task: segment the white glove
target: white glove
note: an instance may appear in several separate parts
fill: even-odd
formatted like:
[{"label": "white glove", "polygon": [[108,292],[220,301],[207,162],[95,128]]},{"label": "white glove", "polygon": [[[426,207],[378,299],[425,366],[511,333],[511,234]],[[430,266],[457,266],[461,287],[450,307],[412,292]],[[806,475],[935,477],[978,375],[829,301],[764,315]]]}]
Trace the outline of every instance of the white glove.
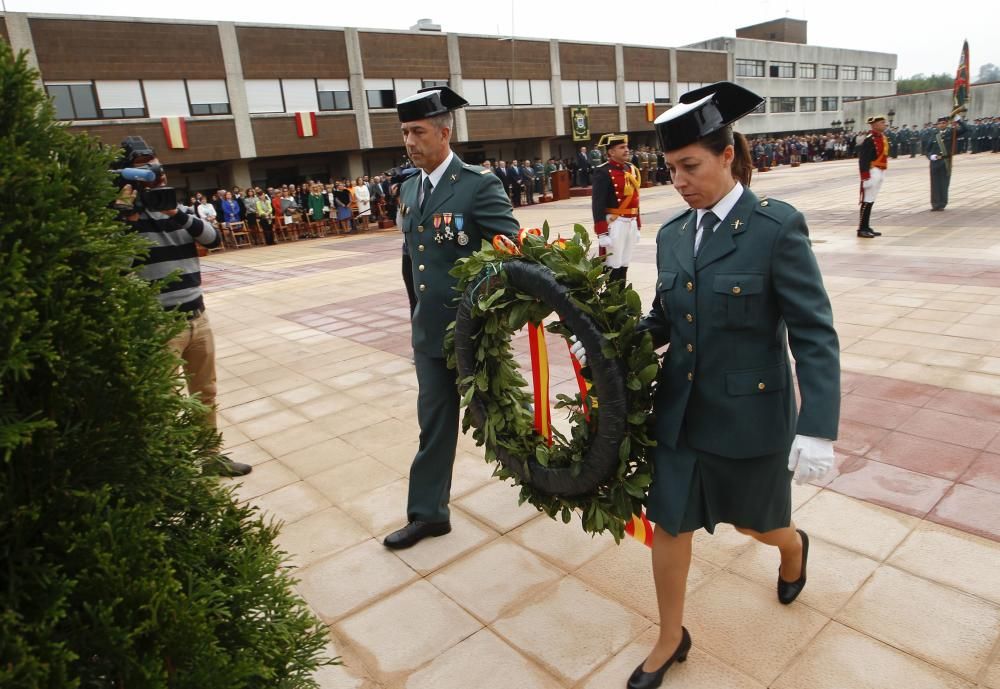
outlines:
[{"label": "white glove", "polygon": [[954,122],[960,122],[962,118],[961,115],[956,115],[954,118]]},{"label": "white glove", "polygon": [[940,157],[936,154],[931,154],[930,156],[930,160],[933,161],[937,161],[939,158]]},{"label": "white glove", "polygon": [[611,238],[608,233],[598,234],[598,241],[599,247],[607,249],[612,247],[612,243]]},{"label": "white glove", "polygon": [[582,343],[574,335],[569,338],[571,344],[570,351],[571,355],[576,358],[581,367],[585,367],[587,364],[587,358],[586,351]]},{"label": "white glove", "polygon": [[790,450],[788,465],[788,471],[794,471],[795,482],[801,485],[809,481],[822,479],[831,469],[835,460],[833,440],[801,435],[796,435]]}]

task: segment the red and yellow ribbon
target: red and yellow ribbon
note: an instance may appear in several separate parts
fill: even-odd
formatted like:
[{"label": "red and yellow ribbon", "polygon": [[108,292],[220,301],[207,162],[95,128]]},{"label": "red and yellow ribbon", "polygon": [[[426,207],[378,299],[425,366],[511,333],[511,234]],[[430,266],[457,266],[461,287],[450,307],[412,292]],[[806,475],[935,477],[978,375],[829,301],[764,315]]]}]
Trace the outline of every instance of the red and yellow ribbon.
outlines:
[{"label": "red and yellow ribbon", "polygon": [[625,527],[625,532],[648,547],[652,547],[653,539],[653,529],[652,524],[643,510],[639,515],[633,515],[632,519]]},{"label": "red and yellow ribbon", "polygon": [[533,384],[534,410],[534,426],[536,430],[545,440],[548,445],[552,446],[552,435],[549,398],[549,367],[544,325],[540,323],[528,323],[528,328]]}]

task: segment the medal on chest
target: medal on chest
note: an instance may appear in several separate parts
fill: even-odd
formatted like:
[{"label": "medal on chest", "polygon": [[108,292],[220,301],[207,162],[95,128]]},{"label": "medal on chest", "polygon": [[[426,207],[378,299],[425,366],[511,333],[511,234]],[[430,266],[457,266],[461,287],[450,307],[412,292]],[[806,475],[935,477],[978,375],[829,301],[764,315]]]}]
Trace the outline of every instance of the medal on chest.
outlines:
[{"label": "medal on chest", "polygon": [[456,242],[463,247],[469,244],[469,236],[463,231],[464,223],[464,219],[463,214],[454,214],[454,224],[457,231]]},{"label": "medal on chest", "polygon": [[435,228],[434,240],[438,245],[442,244],[444,240],[444,236],[441,229],[443,218],[442,214],[438,213],[435,213],[432,218],[433,227]]}]

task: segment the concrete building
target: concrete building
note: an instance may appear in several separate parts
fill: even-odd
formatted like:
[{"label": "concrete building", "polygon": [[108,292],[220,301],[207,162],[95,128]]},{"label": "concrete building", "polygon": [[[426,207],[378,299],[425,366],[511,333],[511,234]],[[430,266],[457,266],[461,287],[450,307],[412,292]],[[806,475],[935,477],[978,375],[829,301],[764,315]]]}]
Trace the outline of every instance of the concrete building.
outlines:
[{"label": "concrete building", "polygon": [[[895,126],[910,126],[915,124],[922,128],[926,124],[935,122],[938,117],[948,115],[952,112],[953,98],[952,89],[944,89],[901,95],[895,95],[872,98],[845,104],[843,114],[845,118],[852,118],[859,122],[864,122],[870,116],[881,114],[891,118]],[[1000,82],[971,85],[968,112],[963,115],[967,120],[974,120],[978,118],[1000,116]]]},{"label": "concrete building", "polygon": [[784,18],[738,29],[735,37],[720,37],[692,44],[684,47],[725,51],[729,57],[735,82],[761,95],[766,100],[760,111],[742,121],[738,129],[747,134],[800,132],[829,129],[833,122],[849,119],[841,113],[845,104],[859,99],[896,94],[896,54],[823,47],[807,44],[806,21]]},{"label": "concrete building", "polygon": [[[456,151],[470,163],[489,158],[570,157],[579,145],[571,138],[570,107],[588,106],[592,143],[605,132],[630,132],[638,144],[656,142],[645,104],[653,103],[656,115],[676,100],[680,89],[729,78],[730,61],[724,52],[706,49],[653,47],[444,34],[428,20],[407,31],[7,13],[0,22],[0,39],[29,52],[61,119],[114,145],[130,133],[144,136],[157,150],[177,189],[194,190],[378,173],[401,161],[403,152],[394,104],[423,86],[449,83],[472,103],[458,114],[454,139]],[[161,117],[182,117],[186,126],[187,148],[169,148]],[[296,128],[296,113],[315,113],[317,135],[303,138]]]}]

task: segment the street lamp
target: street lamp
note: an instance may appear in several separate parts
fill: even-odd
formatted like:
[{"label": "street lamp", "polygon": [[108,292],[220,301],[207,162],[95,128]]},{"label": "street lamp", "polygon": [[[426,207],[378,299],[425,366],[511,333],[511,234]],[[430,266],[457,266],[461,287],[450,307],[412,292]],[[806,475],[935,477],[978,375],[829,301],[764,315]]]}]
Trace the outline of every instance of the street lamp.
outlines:
[{"label": "street lamp", "polygon": [[894,109],[890,109],[888,112],[889,122],[890,127],[894,126],[893,125],[893,120],[896,113]]},{"label": "street lamp", "polygon": [[853,125],[855,124],[855,120],[852,118],[848,118],[850,119],[845,120],[844,124],[846,130],[851,131],[853,130]]},{"label": "street lamp", "polygon": [[831,122],[831,126],[835,129],[839,128],[842,124],[843,123],[839,120],[835,120]]}]

